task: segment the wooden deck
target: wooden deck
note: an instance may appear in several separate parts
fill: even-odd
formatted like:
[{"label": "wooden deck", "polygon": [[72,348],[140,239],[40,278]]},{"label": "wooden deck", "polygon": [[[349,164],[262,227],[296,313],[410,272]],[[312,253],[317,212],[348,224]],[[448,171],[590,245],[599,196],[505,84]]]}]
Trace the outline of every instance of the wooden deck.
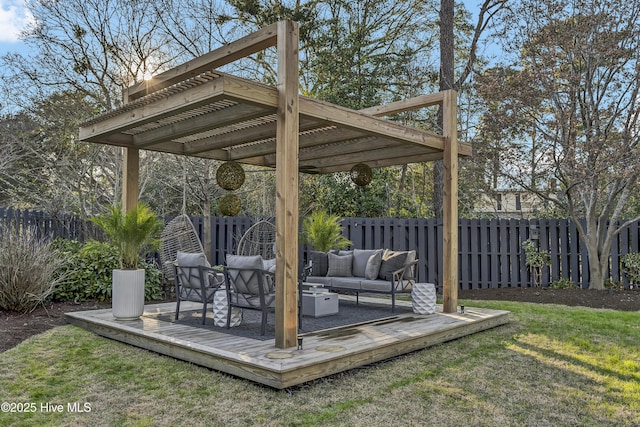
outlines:
[{"label": "wooden deck", "polygon": [[[369,322],[302,334],[304,348],[277,349],[273,339],[262,341],[159,320],[153,317],[161,313],[175,313],[175,303],[146,305],[144,317],[135,321],[117,321],[111,316],[111,309],[66,313],[70,323],[92,331],[100,335],[169,356],[237,376],[280,389],[407,353],[505,324],[509,321],[509,312],[466,307],[464,314],[456,313],[443,314],[439,305],[436,315],[419,315],[411,313],[399,314]],[[201,308],[200,304],[183,303],[180,311]],[[360,304],[374,301],[361,297]],[[396,304],[411,304],[399,300]]]}]

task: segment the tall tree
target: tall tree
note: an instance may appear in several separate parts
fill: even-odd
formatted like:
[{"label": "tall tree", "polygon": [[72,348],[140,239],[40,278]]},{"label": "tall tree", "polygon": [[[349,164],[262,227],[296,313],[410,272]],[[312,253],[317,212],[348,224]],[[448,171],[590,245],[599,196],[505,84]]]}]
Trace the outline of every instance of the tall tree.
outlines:
[{"label": "tall tree", "polygon": [[[637,73],[640,68],[640,4],[621,0],[541,1],[523,0],[507,21],[511,51],[518,54],[520,65],[495,74],[503,91],[485,91],[485,97],[496,105],[517,143],[513,145],[509,163],[502,165],[501,172],[520,186],[536,192],[569,215],[588,251],[590,288],[603,289],[608,269],[611,247],[620,231],[640,216],[622,221],[626,205],[637,190],[640,170],[639,98],[640,84]],[[556,192],[551,188],[542,186],[548,177],[557,182]],[[495,98],[496,92],[500,92],[504,99]]]},{"label": "tall tree", "polygon": [[[477,61],[477,53],[481,37],[485,32],[495,17],[505,6],[508,0],[484,0],[480,6],[477,21],[474,28],[470,31],[471,37],[467,49],[458,48],[458,51],[461,55],[458,63],[461,67],[456,76],[456,60],[455,56],[456,48],[456,34],[454,30],[456,26],[456,14],[454,0],[441,0],[439,17],[440,29],[440,79],[439,90],[453,89],[460,91],[473,71]],[[435,216],[441,219],[443,206],[443,187],[444,167],[442,161],[435,161],[434,166],[433,203]],[[466,22],[466,17],[462,11],[457,20]],[[442,112],[439,112],[438,125],[442,129]],[[458,37],[458,42],[462,38]]]}]

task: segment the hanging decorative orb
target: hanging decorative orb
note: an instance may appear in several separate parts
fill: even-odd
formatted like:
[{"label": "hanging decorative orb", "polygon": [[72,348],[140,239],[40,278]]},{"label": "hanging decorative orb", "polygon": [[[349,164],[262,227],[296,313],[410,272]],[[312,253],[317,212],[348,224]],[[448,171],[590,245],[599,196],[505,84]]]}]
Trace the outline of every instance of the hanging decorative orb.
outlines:
[{"label": "hanging decorative orb", "polygon": [[372,169],[367,165],[363,163],[358,163],[353,166],[350,171],[350,175],[352,180],[356,185],[361,186],[365,186],[369,184],[372,180]]},{"label": "hanging decorative orb", "polygon": [[226,190],[236,190],[242,186],[245,180],[245,173],[241,165],[236,162],[230,161],[222,164],[216,171],[216,181],[220,187]]},{"label": "hanging decorative orb", "polygon": [[242,207],[241,200],[239,196],[235,194],[230,193],[226,194],[220,198],[218,204],[220,213],[225,216],[235,216],[240,212]]}]

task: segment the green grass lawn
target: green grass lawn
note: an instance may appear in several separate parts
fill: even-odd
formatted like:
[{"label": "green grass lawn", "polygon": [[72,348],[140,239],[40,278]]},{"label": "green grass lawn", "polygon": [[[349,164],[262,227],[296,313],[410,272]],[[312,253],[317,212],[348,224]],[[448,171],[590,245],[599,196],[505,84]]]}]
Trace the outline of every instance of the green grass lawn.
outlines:
[{"label": "green grass lawn", "polygon": [[[81,425],[134,426],[188,425],[193,426],[240,425],[301,426],[322,425],[363,426],[625,426],[640,425],[640,313],[504,302],[464,301],[464,305],[510,310],[513,314],[510,324],[378,364],[340,374],[292,389],[279,391],[103,338],[73,326],[60,327],[35,337],[0,355],[0,401],[14,403],[14,410],[21,405],[36,412],[0,412],[0,425],[13,426]],[[72,412],[74,403],[86,412]],[[62,405],[62,412],[52,412],[56,405]]]}]

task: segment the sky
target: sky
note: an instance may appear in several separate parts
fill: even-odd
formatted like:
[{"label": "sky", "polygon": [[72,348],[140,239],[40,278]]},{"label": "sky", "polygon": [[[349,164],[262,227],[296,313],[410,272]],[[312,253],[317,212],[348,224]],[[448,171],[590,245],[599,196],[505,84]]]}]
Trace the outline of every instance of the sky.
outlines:
[{"label": "sky", "polygon": [[19,41],[18,37],[21,30],[30,22],[31,18],[26,11],[24,4],[24,0],[0,0],[0,56],[10,52],[17,51],[23,53],[27,51],[23,43]]}]

